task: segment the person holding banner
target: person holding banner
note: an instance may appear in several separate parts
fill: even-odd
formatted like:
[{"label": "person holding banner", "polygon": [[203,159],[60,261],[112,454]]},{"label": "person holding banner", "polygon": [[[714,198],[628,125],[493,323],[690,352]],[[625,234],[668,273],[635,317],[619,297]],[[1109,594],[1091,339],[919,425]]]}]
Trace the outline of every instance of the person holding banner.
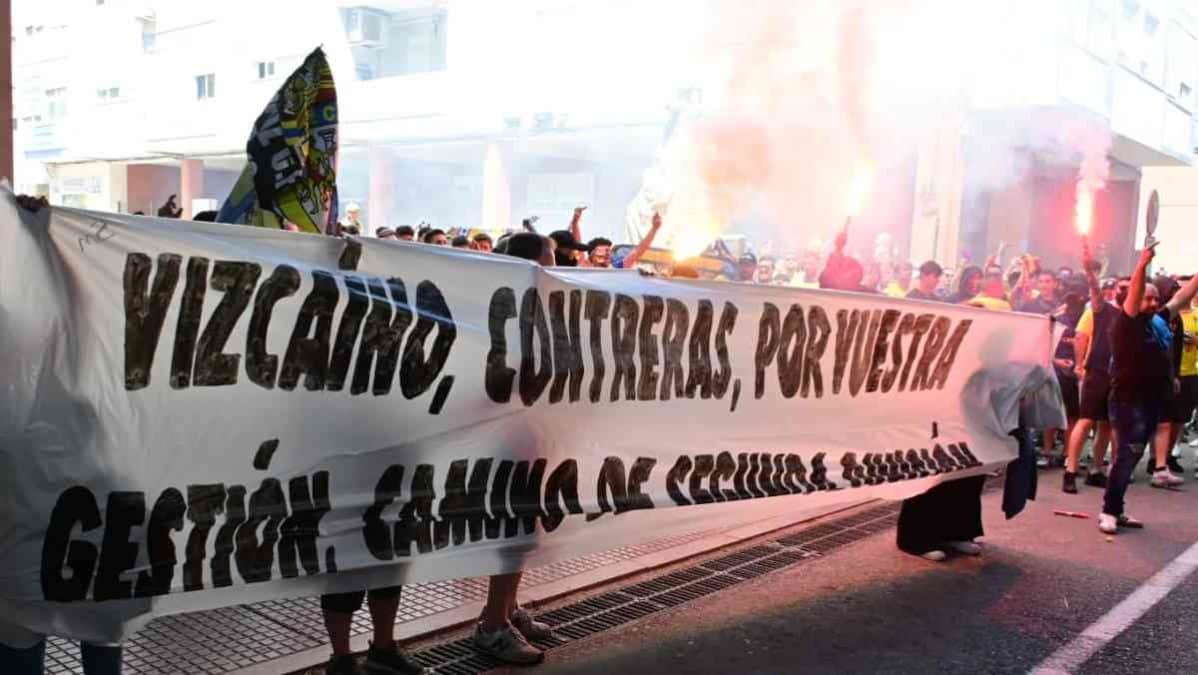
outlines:
[{"label": "person holding banner", "polygon": [[[6,675],[43,675],[45,664],[46,640],[44,636],[34,634],[17,627],[0,622],[0,662]],[[121,645],[101,645],[81,642],[81,659],[84,675],[119,675],[122,671],[123,651]]]},{"label": "person holding banner", "polygon": [[936,302],[942,301],[938,293],[944,271],[942,267],[934,261],[928,260],[919,267],[919,279],[916,287],[907,292],[906,298],[920,300]]},{"label": "person holding banner", "polygon": [[[473,643],[476,649],[506,663],[520,665],[533,665],[541,662],[544,657],[543,651],[529,643],[529,639],[544,640],[553,636],[549,626],[536,620],[518,604],[517,595],[523,571],[508,574],[494,575],[489,578],[487,599],[473,636]],[[555,259],[551,240],[533,232],[520,232],[512,235],[503,242],[501,253],[538,263],[544,267],[554,267]]]},{"label": "person holding banner", "polygon": [[957,279],[957,291],[949,296],[947,301],[951,304],[965,304],[980,294],[982,289],[983,271],[979,267],[970,265],[963,268]]},{"label": "person holding banner", "polygon": [[[941,483],[924,493],[903,501],[897,528],[897,546],[902,551],[935,562],[947,560],[949,550],[962,555],[976,556],[981,554],[981,546],[974,541],[983,535],[981,496],[987,476],[981,475]],[[978,275],[967,274],[962,279],[959,296],[968,295],[972,284],[981,279],[980,270]],[[959,304],[972,304],[973,297],[963,297]],[[997,304],[992,308],[1000,309]]]},{"label": "person holding banner", "polygon": [[[40,675],[45,671],[46,637],[0,619],[0,665],[5,675]],[[84,675],[121,675],[123,660],[123,650],[121,644],[100,644],[83,641],[80,646],[80,658],[83,668]],[[34,197],[27,195],[17,195],[16,200],[20,207],[34,213],[51,207],[46,197]]]},{"label": "person holding banner", "polygon": [[1169,324],[1198,292],[1198,277],[1191,280],[1162,308],[1157,287],[1147,284],[1147,270],[1155,255],[1155,241],[1145,247],[1131,280],[1127,296],[1116,315],[1111,331],[1112,361],[1112,385],[1110,411],[1116,446],[1098,526],[1105,534],[1114,534],[1121,528],[1143,528],[1143,523],[1125,513],[1125,496],[1133,472],[1147,446],[1151,444],[1159,423],[1165,418],[1165,406],[1174,385],[1174,371],[1172,355],[1173,339]]},{"label": "person holding banner", "polygon": [[362,591],[322,595],[321,602],[323,618],[334,652],[326,667],[326,675],[355,675],[358,671],[355,657],[350,649],[350,637],[353,615],[361,606],[363,599],[367,599],[373,626],[373,638],[366,656],[366,669],[372,673],[394,673],[402,675],[431,675],[434,671],[422,667],[400,650],[394,639],[394,632],[401,591],[400,585],[370,590],[368,594]]},{"label": "person holding banner", "polygon": [[[935,562],[946,561],[949,552],[970,556],[981,555],[982,549],[975,539],[984,535],[981,499],[986,480],[985,474],[940,483],[925,493],[903,501],[897,528],[897,545],[900,550]],[[977,268],[966,268],[958,295],[960,304],[979,306],[992,311],[1013,311],[1001,288],[1001,275],[992,272],[983,276]],[[1018,427],[1010,434],[1019,443],[1019,458],[1030,458],[1034,451],[1029,430],[1024,423],[1024,415],[1021,411]],[[1035,471],[1030,462],[1027,467],[1030,472],[1025,487],[1031,499],[1035,493]],[[974,298],[966,296],[980,284],[982,292]],[[1007,486],[1010,493],[1011,477],[1009,473]],[[978,304],[979,297],[988,301]],[[1013,466],[1008,471],[1017,471]]]}]

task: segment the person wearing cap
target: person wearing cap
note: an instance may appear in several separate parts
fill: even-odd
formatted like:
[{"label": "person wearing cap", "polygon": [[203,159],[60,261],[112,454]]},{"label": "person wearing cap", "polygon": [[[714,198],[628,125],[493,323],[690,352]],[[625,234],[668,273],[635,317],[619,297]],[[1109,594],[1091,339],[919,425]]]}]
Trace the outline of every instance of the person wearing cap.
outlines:
[{"label": "person wearing cap", "polygon": [[352,202],[346,206],[346,216],[339,222],[340,233],[344,235],[360,235],[364,233],[365,229],[360,220],[361,209],[359,205]]},{"label": "person wearing cap", "polygon": [[917,286],[906,293],[907,299],[913,299],[929,301],[941,301],[942,299],[937,293],[943,273],[942,267],[936,261],[926,261],[919,267],[919,277]]},{"label": "person wearing cap", "polygon": [[589,248],[577,240],[569,230],[559,230],[550,233],[549,238],[555,243],[554,256],[556,266],[569,267],[577,267],[580,263],[581,254],[589,252]]},{"label": "person wearing cap", "polygon": [[484,232],[479,232],[474,234],[470,241],[470,248],[476,251],[487,253],[492,252],[493,244],[491,236]]},{"label": "person wearing cap", "polygon": [[1114,303],[1118,293],[1118,289],[1119,279],[1112,277],[1106,277],[1101,281],[1100,288],[1102,299],[1109,303]]},{"label": "person wearing cap", "polygon": [[397,238],[395,231],[388,227],[381,227],[376,232],[376,238],[383,240],[396,240]]},{"label": "person wearing cap", "polygon": [[402,225],[396,228],[395,234],[397,239],[405,241],[414,241],[416,236],[416,231],[411,225]]},{"label": "person wearing cap", "polygon": [[1075,368],[1080,384],[1079,418],[1068,439],[1066,450],[1066,461],[1062,490],[1068,494],[1076,494],[1079,462],[1085,440],[1089,437],[1091,429],[1095,430],[1091,464],[1084,482],[1091,487],[1106,488],[1107,476],[1103,468],[1111,438],[1109,403],[1111,385],[1110,370],[1111,354],[1110,331],[1116,315],[1119,295],[1127,293],[1130,281],[1108,280],[1100,290],[1094,266],[1088,260],[1083,266],[1087,278],[1091,301],[1077,323],[1074,336]]}]

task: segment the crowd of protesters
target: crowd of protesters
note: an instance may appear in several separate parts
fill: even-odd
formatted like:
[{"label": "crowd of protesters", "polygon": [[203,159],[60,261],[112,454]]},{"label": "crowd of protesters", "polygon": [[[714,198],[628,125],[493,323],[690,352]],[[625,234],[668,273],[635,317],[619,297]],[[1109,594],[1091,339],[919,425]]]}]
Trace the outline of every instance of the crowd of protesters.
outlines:
[{"label": "crowd of protesters", "polygon": [[[1089,445],[1090,455],[1083,483],[1106,491],[1103,516],[1103,531],[1140,525],[1122,512],[1121,499],[1132,479],[1132,462],[1139,457],[1125,447],[1129,437],[1151,445],[1146,471],[1152,487],[1173,488],[1185,482],[1178,457],[1192,427],[1198,400],[1198,314],[1190,307],[1196,281],[1190,277],[1159,276],[1143,282],[1143,290],[1134,295],[1138,278],[1106,276],[1106,266],[1093,259],[1088,248],[1082,251],[1080,272],[1068,266],[1048,270],[1033,254],[1017,255],[1003,266],[1005,245],[980,266],[962,262],[953,269],[933,260],[892,264],[864,263],[846,253],[847,228],[837,236],[829,253],[808,252],[802,255],[741,255],[732,267],[735,274],[716,278],[759,284],[844,291],[1050,316],[1060,329],[1052,361],[1065,405],[1066,428],[1020,429],[1014,434],[1021,443],[1037,442],[1038,466],[1064,465],[1062,490],[1077,495],[1083,451]],[[981,551],[972,539],[980,535],[980,481],[966,479],[941,486],[949,500],[938,499],[936,489],[905,504],[903,523],[934,522],[934,526],[914,525],[900,529],[900,548],[937,561],[946,558],[946,551],[973,554]],[[578,207],[568,227],[541,237],[535,233],[535,218],[524,220],[524,232],[500,236],[494,251],[537,260],[542,249],[528,243],[539,237],[553,265],[633,269],[651,248],[662,222],[658,215],[648,235],[624,256],[614,258],[612,241],[601,237],[584,242],[580,223],[586,207]],[[1119,345],[1129,342],[1121,317],[1137,302],[1156,313],[1151,319],[1136,319],[1154,340],[1145,345],[1163,345],[1168,373],[1159,375],[1164,383],[1160,401],[1147,411],[1122,407],[1124,422],[1117,421],[1117,402],[1128,397],[1143,400],[1147,385],[1125,381],[1146,366],[1140,352],[1120,358]],[[447,245],[451,242],[443,231],[427,227],[414,231],[410,228],[381,228],[378,237]],[[453,246],[489,251],[492,243],[489,234],[453,237]],[[945,509],[960,509],[969,504],[961,525],[946,528]],[[730,253],[716,244],[708,252],[726,258]],[[523,242],[518,254],[507,248],[514,237]],[[1132,430],[1127,417],[1137,411],[1140,426]],[[685,277],[681,265],[665,272]],[[1123,369],[1123,383],[1116,375],[1127,361],[1136,365]],[[1116,450],[1107,461],[1108,449],[1114,442]],[[1111,433],[1123,424],[1124,434]],[[1198,436],[1189,444],[1198,447]]]},{"label": "crowd of protesters", "polygon": [[[1083,246],[1080,274],[1070,268],[1046,269],[1031,255],[1017,256],[1004,270],[1001,250],[980,267],[961,263],[956,274],[935,261],[887,265],[864,263],[845,253],[847,228],[838,235],[829,255],[739,256],[728,280],[803,288],[817,288],[971,306],[994,311],[1015,311],[1049,316],[1062,328],[1053,363],[1065,404],[1068,429],[1041,429],[1041,462],[1059,459],[1064,465],[1063,491],[1077,494],[1082,451],[1089,442],[1093,451],[1083,484],[1105,489],[1099,527],[1105,534],[1144,526],[1125,512],[1124,500],[1135,466],[1150,446],[1148,473],[1152,487],[1172,488],[1184,482],[1176,455],[1198,404],[1198,315],[1190,308],[1198,289],[1198,277],[1147,277],[1154,249],[1147,245],[1131,277],[1108,277]],[[522,230],[496,236],[482,231],[443,230],[427,225],[377,228],[376,238],[518,257],[545,266],[635,269],[652,247],[663,221],[656,215],[646,237],[617,257],[612,241],[599,237],[584,241],[580,223],[586,207],[578,207],[568,227],[542,235],[535,231],[535,217],[524,221]],[[898,548],[933,561],[945,560],[950,554],[980,555],[982,475],[946,482],[903,502],[898,529]],[[394,586],[322,596],[321,608],[333,651],[325,672],[335,675],[360,672],[349,641],[354,614],[366,601],[375,631],[364,663],[370,672],[430,673],[401,650],[393,638],[402,587]],[[517,598],[522,572],[491,576],[486,601],[474,631],[475,648],[505,663],[528,665],[541,662],[544,652],[532,643],[552,637],[550,629],[522,608]],[[45,651],[44,637],[0,633],[0,654],[18,673],[39,672]],[[120,645],[83,645],[84,671],[92,675],[120,673]],[[365,232],[358,205],[350,204],[335,234],[360,236]],[[1033,434],[1022,424],[1013,432],[1022,453],[1031,448]],[[44,199],[19,198],[21,205],[33,211],[48,206]],[[181,212],[171,199],[158,214],[177,219]],[[709,251],[728,259],[728,250],[715,244]],[[197,214],[195,220],[215,220],[215,211]]]}]

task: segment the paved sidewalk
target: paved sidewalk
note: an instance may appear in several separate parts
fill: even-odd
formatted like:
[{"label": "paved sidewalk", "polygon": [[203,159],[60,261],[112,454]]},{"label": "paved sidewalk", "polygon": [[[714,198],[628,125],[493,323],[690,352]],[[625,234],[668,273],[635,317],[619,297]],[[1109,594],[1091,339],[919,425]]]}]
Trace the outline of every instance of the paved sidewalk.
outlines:
[{"label": "paved sidewalk", "polygon": [[[263,675],[296,671],[323,663],[330,653],[317,597],[259,603],[171,616],[155,620],[125,644],[125,675],[194,674],[217,674]],[[859,501],[793,516],[782,513],[747,513],[744,520],[714,528],[699,529],[637,545],[612,549],[526,571],[521,590],[522,601],[533,605],[609,581],[673,563],[776,530],[859,505]],[[486,577],[405,585],[399,612],[398,639],[406,640],[467,624],[479,614],[486,594]],[[51,637],[47,649],[46,672],[55,675],[81,672],[78,643]],[[355,650],[365,650],[372,628],[367,611],[356,613],[351,642]]]}]

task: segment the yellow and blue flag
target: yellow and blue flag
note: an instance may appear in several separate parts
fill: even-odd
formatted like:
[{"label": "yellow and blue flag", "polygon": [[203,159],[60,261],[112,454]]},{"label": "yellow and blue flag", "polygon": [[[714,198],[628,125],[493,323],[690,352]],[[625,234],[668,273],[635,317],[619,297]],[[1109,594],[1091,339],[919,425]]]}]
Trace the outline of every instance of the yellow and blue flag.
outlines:
[{"label": "yellow and blue flag", "polygon": [[318,47],[285,82],[272,98],[255,123],[246,146],[248,163],[219,211],[218,222],[280,228],[292,222],[303,232],[337,234],[336,156],[338,147],[338,116],[336,90],[330,67],[322,50]]}]

